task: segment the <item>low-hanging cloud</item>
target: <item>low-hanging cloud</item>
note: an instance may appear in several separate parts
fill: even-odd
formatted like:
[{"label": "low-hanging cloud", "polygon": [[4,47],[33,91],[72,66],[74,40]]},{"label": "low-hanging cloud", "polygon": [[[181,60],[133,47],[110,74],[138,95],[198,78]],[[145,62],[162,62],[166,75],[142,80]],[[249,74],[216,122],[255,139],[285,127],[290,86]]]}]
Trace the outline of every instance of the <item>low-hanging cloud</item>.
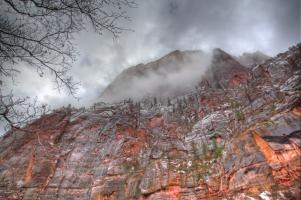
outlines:
[{"label": "low-hanging cloud", "polygon": [[27,96],[37,96],[38,100],[56,107],[71,104],[77,106],[90,105],[96,102],[100,94],[106,87],[122,70],[140,63],[145,63],[158,58],[174,50],[209,50],[217,46],[234,55],[238,55],[244,52],[261,51],[271,56],[286,50],[290,46],[300,41],[300,0],[229,0],[225,1],[215,0],[191,0],[187,1],[177,0],[139,0],[137,8],[127,10],[132,20],[128,22],[121,22],[121,26],[135,30],[123,32],[120,38],[113,40],[111,35],[107,33],[101,36],[95,34],[91,31],[83,32],[75,38],[80,55],[74,64],[71,73],[76,80],[81,82],[78,93],[79,101],[54,89],[55,85],[50,79],[36,78],[32,75],[36,72],[28,67],[24,66],[25,72],[20,73],[17,85],[8,85],[8,89],[12,88],[20,94]]},{"label": "low-hanging cloud", "polygon": [[140,100],[146,97],[156,97],[163,100],[187,93],[197,86],[211,63],[212,54],[211,52],[195,51],[183,51],[185,52],[176,51],[156,61],[132,67],[126,70],[115,79],[107,88],[101,96],[99,101],[112,102],[110,101],[117,102],[126,99]]}]

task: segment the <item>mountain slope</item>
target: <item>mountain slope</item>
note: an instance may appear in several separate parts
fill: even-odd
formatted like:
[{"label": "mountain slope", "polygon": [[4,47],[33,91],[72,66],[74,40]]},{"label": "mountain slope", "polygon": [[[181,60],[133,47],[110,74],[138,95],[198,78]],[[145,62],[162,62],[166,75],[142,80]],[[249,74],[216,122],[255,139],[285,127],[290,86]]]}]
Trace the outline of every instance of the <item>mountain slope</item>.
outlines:
[{"label": "mountain slope", "polygon": [[164,96],[164,97],[181,95],[198,83],[199,77],[206,68],[210,61],[210,55],[201,51],[175,51],[153,62],[146,64],[141,64],[127,69],[117,76],[115,80],[105,89],[101,96],[100,100],[107,101],[118,101],[129,98],[140,99],[147,96]]},{"label": "mountain slope", "polygon": [[140,64],[134,67],[130,67],[117,76],[115,80],[105,89],[100,98],[101,101],[118,101],[125,99],[132,98],[136,100],[139,100],[145,97],[159,97],[165,99],[168,97],[172,98],[176,96],[182,95],[191,91],[203,81],[207,82],[212,87],[232,87],[247,80],[248,78],[248,69],[235,60],[233,57],[220,49],[214,49],[212,53],[208,53],[200,51],[175,51],[163,57],[156,61],[146,64]]},{"label": "mountain slope", "polygon": [[165,104],[154,103],[151,98],[139,102],[127,101],[109,104],[97,104],[89,109],[62,108],[42,117],[23,129],[8,133],[0,142],[0,199],[21,199],[25,200],[40,199],[46,200],[87,199],[97,200],[118,199],[170,200],[205,199],[263,199],[268,197],[272,199],[300,199],[301,115],[301,43],[289,49],[290,50],[251,69],[249,80],[243,87],[227,87],[223,89],[212,87],[199,87],[192,92],[176,98]]},{"label": "mountain slope", "polygon": [[238,86],[241,83],[243,83],[247,81],[249,77],[248,76],[249,70],[245,67],[243,66],[231,56],[222,50],[220,49],[214,49],[213,52],[212,60],[209,68],[205,74],[203,75],[203,79],[206,79],[213,88],[225,88]]}]

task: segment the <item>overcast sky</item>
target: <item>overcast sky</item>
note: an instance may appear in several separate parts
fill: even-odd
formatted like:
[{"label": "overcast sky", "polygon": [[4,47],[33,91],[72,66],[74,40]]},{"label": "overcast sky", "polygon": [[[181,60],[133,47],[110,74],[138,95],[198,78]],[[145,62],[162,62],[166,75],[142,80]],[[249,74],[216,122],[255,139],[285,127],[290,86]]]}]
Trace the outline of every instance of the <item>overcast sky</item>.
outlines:
[{"label": "overcast sky", "polygon": [[198,49],[207,50],[217,47],[221,48],[230,53],[236,55],[246,52],[261,51],[271,56],[284,51],[290,46],[300,42],[300,0],[141,0],[137,0],[138,8],[128,10],[128,14],[132,20],[128,22],[121,22],[122,26],[133,29],[134,31],[124,32],[118,40],[113,40],[111,34],[105,34],[101,36],[95,34],[91,31],[84,32],[76,37],[77,48],[80,54],[71,71],[75,79],[82,82],[77,95],[82,99],[78,102],[72,97],[53,89],[52,77],[47,80],[41,78],[30,69],[25,68],[17,78],[16,84],[12,88],[16,94],[37,97],[41,102],[50,104],[53,108],[71,103],[76,106],[91,105],[109,83],[125,68],[141,63],[145,63],[156,59],[174,50],[193,50]]}]

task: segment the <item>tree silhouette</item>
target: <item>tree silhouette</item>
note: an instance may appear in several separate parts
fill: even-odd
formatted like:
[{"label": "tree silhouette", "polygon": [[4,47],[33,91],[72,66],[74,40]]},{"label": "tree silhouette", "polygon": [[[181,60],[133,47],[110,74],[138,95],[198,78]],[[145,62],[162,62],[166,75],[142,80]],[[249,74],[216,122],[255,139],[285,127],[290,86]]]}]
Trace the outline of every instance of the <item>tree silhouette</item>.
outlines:
[{"label": "tree silhouette", "polygon": [[[20,70],[20,64],[25,64],[36,69],[36,71],[42,78],[46,72],[50,72],[54,79],[58,89],[65,88],[70,94],[74,96],[77,88],[77,84],[68,73],[72,63],[76,58],[77,53],[74,44],[74,34],[92,27],[96,33],[110,32],[114,38],[118,37],[123,31],[127,29],[117,24],[121,20],[129,20],[125,9],[136,7],[135,0],[28,0],[24,1],[16,0],[2,0],[0,4],[0,86],[3,87],[2,80],[6,77],[10,77],[14,79],[16,75]],[[5,94],[2,88],[0,95],[0,120],[12,124],[16,124],[12,121],[8,120],[7,116],[11,116],[14,108],[21,101],[15,101],[13,93]],[[31,106],[25,97],[21,102]]]}]

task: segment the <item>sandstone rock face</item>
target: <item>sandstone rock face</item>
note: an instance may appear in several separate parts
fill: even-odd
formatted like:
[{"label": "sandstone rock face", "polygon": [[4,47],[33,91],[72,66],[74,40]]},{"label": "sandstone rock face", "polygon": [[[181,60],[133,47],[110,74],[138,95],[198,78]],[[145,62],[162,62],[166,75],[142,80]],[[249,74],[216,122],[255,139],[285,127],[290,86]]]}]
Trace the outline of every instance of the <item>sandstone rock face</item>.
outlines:
[{"label": "sandstone rock face", "polygon": [[[113,104],[97,104],[89,109],[78,109],[62,108],[42,117],[24,128],[7,133],[0,141],[0,199],[16,199],[31,200],[35,199],[52,200],[60,199],[123,200],[154,200],[241,199],[300,199],[301,143],[301,109],[300,105],[301,45],[299,44],[288,51],[248,71],[248,80],[233,88],[228,84],[223,85],[224,89],[214,88],[199,88],[194,92],[170,100],[168,104],[155,103],[150,100],[135,103],[131,100]],[[280,73],[287,72],[281,76],[277,74],[277,68]]]}]

